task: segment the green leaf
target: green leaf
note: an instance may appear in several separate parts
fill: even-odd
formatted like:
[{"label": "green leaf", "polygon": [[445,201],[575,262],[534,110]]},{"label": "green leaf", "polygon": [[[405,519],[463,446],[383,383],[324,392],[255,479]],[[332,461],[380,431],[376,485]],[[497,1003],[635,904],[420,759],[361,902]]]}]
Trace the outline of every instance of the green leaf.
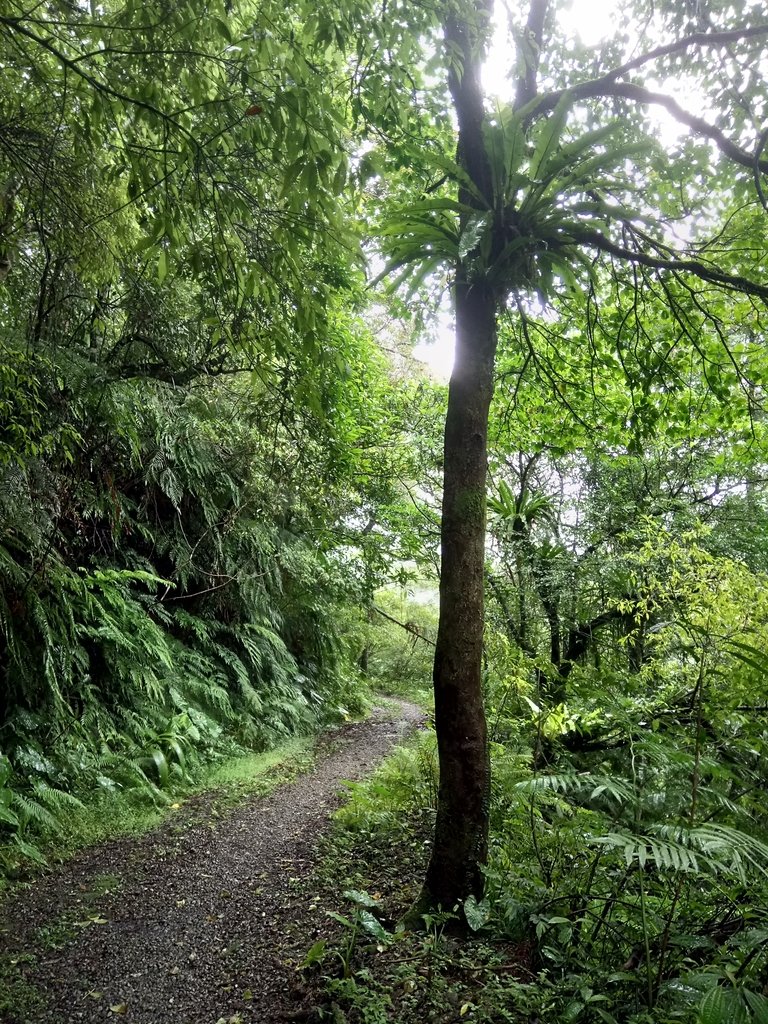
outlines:
[{"label": "green leaf", "polygon": [[598,1014],[599,1018],[607,1024],[618,1024],[617,1019],[613,1015],[599,1007],[593,1007],[594,1011]]},{"label": "green leaf", "polygon": [[572,105],[570,93],[566,91],[561,97],[551,115],[538,130],[537,138],[534,152],[531,162],[531,178],[540,179],[544,174],[547,162],[555,151],[566,124]]},{"label": "green leaf", "polygon": [[169,767],[167,759],[162,750],[155,748],[150,752],[150,757],[156,767],[160,785],[164,787],[167,786],[169,779]]},{"label": "green leaf", "polygon": [[387,941],[390,937],[379,921],[368,910],[361,910],[359,913],[359,918],[362,928],[381,942]]},{"label": "green leaf", "polygon": [[19,825],[19,820],[16,814],[5,805],[0,802],[0,821],[13,826],[18,827]]},{"label": "green leaf", "polygon": [[323,961],[326,953],[327,939],[318,939],[310,948],[298,968],[303,969]]},{"label": "green leaf", "polygon": [[25,857],[37,864],[44,865],[47,863],[45,858],[42,853],[35,844],[21,838],[20,836],[16,835],[13,840],[15,845]]},{"label": "green leaf", "polygon": [[376,908],[380,906],[380,901],[373,898],[367,892],[359,890],[349,889],[343,892],[343,897],[358,905],[371,909]]},{"label": "green leaf", "polygon": [[327,916],[348,928],[352,929],[355,928],[354,922],[349,918],[334,911],[326,911]]},{"label": "green leaf", "polygon": [[478,247],[490,221],[490,212],[478,212],[469,217],[462,231],[458,243],[458,255],[463,260]]},{"label": "green leaf", "polygon": [[178,740],[174,739],[170,739],[168,742],[168,747],[175,755],[176,760],[180,767],[184,770],[186,766],[186,760],[184,752]]},{"label": "green leaf", "polygon": [[463,906],[464,914],[468,925],[474,931],[480,930],[488,921],[491,915],[490,904],[486,898],[479,903],[474,895],[470,895],[464,902]]},{"label": "green leaf", "polygon": [[213,24],[223,38],[229,43],[233,43],[233,37],[231,29],[228,23],[223,18],[215,17],[211,19]]},{"label": "green leaf", "polygon": [[728,1024],[729,1018],[728,1012],[729,1004],[728,994],[724,988],[717,986],[709,991],[700,1002],[698,1010],[698,1024]]},{"label": "green leaf", "polygon": [[743,989],[742,994],[752,1013],[752,1024],[768,1024],[768,998],[761,994],[747,989]]},{"label": "green leaf", "polygon": [[732,640],[725,640],[726,646],[730,648],[734,657],[743,663],[753,668],[763,675],[768,675],[768,654],[764,651],[744,642]]}]

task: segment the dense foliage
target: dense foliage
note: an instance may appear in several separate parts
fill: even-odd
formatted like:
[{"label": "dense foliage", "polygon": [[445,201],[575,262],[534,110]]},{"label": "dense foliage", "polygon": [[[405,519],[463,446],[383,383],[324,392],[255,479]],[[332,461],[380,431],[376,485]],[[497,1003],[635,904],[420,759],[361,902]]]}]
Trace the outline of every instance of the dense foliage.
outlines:
[{"label": "dense foliage", "polygon": [[2,43],[0,365],[0,839],[12,867],[19,856],[39,857],[37,841],[80,796],[125,791],[155,800],[189,779],[193,765],[229,749],[263,747],[287,735],[360,710],[365,698],[357,663],[365,647],[366,609],[394,558],[408,558],[413,543],[401,484],[413,478],[418,458],[403,442],[424,405],[420,389],[381,353],[362,317],[361,282],[351,221],[355,197],[345,186],[350,135],[335,88],[340,59],[310,28],[302,43],[303,9],[208,6],[203,10],[118,3],[95,20],[88,11],[55,2],[2,16]]},{"label": "dense foliage", "polygon": [[[207,760],[269,744],[363,709],[369,683],[424,696],[437,644],[438,740],[451,768],[440,783],[432,737],[355,793],[337,840],[353,904],[338,957],[321,942],[307,958],[352,1020],[764,1022],[768,1019],[768,777],[768,529],[765,320],[766,27],[758,4],[628,4],[615,34],[588,48],[562,27],[563,4],[511,5],[510,24],[518,49],[513,101],[484,98],[479,75],[490,23],[489,4],[243,3],[111,3],[95,9],[49,0],[29,10],[10,0],[0,23],[0,839],[5,869],[41,858],[42,842],[78,802],[124,795],[164,802]],[[421,915],[428,938],[396,937],[377,920],[380,891],[399,914],[415,901],[438,805],[445,851],[460,832],[466,848],[454,865],[461,898]],[[438,443],[447,395],[413,369],[408,342],[424,331],[447,283],[458,305],[459,345],[444,452]],[[494,771],[488,799],[473,770],[487,764],[485,708]],[[694,83],[702,118],[676,98]],[[460,925],[476,934],[465,946],[446,936]],[[439,615],[433,599],[449,551]],[[677,131],[650,116],[664,109]]]}]

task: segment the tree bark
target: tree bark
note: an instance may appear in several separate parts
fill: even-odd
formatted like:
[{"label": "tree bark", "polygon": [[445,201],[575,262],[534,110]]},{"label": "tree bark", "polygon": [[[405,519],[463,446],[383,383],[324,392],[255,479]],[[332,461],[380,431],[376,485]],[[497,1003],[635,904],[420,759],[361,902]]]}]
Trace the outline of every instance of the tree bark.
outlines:
[{"label": "tree bark", "polygon": [[481,897],[487,848],[490,775],[481,673],[484,607],[485,522],[488,417],[493,390],[493,375],[496,344],[496,295],[484,282],[470,283],[461,279],[456,286],[456,358],[449,389],[444,448],[444,487],[441,540],[440,613],[433,678],[440,775],[437,817],[433,848],[420,904],[449,910],[470,895]]},{"label": "tree bark", "polygon": [[[407,918],[412,922],[421,911],[438,906],[450,911],[471,895],[481,898],[488,842],[490,770],[482,686],[486,486],[488,419],[493,390],[497,335],[496,316],[503,293],[512,289],[513,281],[503,290],[491,283],[475,253],[458,259],[455,276],[456,353],[449,389],[444,444],[444,488],[441,529],[440,613],[433,677],[440,778],[434,842],[421,896]],[[484,131],[486,116],[481,79],[481,70],[491,23],[493,0],[469,0],[453,5],[445,21],[445,38],[449,55],[448,81],[458,125],[457,162],[466,176],[457,196],[465,211],[460,228],[465,228],[472,212],[492,215],[490,250],[484,266],[491,267],[506,243],[504,219],[497,207]],[[529,31],[532,50],[526,64],[524,91],[535,91],[535,78],[547,0],[533,0]]]}]

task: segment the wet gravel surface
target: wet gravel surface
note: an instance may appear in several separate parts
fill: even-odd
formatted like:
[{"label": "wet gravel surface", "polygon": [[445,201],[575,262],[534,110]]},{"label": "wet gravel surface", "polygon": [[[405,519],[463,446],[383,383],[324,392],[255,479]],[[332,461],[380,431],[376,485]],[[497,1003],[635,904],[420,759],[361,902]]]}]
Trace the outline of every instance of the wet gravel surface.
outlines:
[{"label": "wet gravel surface", "polygon": [[114,1024],[259,1024],[300,1019],[306,1010],[296,968],[327,918],[312,894],[310,876],[318,840],[339,800],[343,780],[357,780],[371,772],[394,744],[423,721],[423,710],[402,701],[331,734],[330,752],[322,753],[314,770],[286,784],[267,797],[254,798],[219,817],[207,814],[205,798],[181,823],[178,818],[139,838],[118,840],[86,851],[56,872],[19,891],[0,910],[0,953],[26,986],[42,995],[42,1004],[18,1010],[2,1024],[65,1024],[110,1021]]}]

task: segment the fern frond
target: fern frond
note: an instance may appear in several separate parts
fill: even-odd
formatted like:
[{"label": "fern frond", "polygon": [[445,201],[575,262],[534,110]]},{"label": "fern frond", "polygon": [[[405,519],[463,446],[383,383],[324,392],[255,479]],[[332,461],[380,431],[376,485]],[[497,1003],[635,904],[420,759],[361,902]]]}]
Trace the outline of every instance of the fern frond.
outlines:
[{"label": "fern frond", "polygon": [[601,798],[619,807],[635,802],[637,798],[636,790],[623,780],[613,777],[584,772],[567,772],[540,775],[516,784],[515,790],[522,793],[557,793],[569,796],[580,797],[582,803],[590,804],[597,801]]},{"label": "fern frond", "polygon": [[621,851],[628,867],[635,862],[642,870],[649,863],[654,864],[657,870],[718,874],[728,874],[745,883],[749,874],[755,871],[768,876],[768,845],[747,833],[728,826],[709,824],[695,827],[656,825],[645,835],[636,835],[625,832],[613,832],[591,839],[594,843]]}]

